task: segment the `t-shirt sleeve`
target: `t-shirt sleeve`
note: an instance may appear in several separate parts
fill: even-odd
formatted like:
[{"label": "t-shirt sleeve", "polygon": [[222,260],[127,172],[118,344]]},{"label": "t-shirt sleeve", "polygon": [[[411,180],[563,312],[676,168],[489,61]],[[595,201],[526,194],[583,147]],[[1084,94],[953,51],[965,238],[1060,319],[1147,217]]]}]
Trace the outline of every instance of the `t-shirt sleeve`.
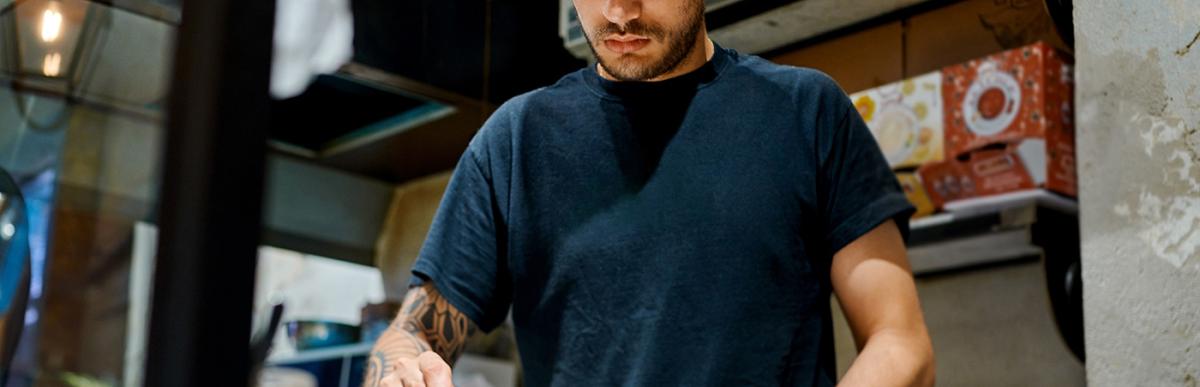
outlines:
[{"label": "t-shirt sleeve", "polygon": [[491,331],[505,319],[511,299],[511,287],[503,244],[506,234],[493,182],[485,162],[480,161],[478,141],[474,142],[461,157],[454,171],[413,269],[413,286],[429,280],[447,301],[463,313],[485,331]]},{"label": "t-shirt sleeve", "polygon": [[824,130],[818,141],[823,156],[820,189],[824,222],[825,241],[833,254],[852,242],[890,219],[894,219],[906,241],[908,234],[908,220],[915,209],[907,199],[870,131],[844,94],[838,89],[828,97],[835,99],[831,105],[836,118],[828,121],[831,125]]}]

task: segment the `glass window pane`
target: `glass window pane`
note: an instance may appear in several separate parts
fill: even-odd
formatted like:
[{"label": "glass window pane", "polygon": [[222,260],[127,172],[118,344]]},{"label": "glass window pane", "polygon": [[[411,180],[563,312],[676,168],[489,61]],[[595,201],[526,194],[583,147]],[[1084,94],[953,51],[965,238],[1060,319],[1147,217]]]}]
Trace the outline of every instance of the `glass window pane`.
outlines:
[{"label": "glass window pane", "polygon": [[[25,203],[27,232],[23,234],[28,253],[20,257],[5,253],[0,262],[28,261],[30,279],[27,286],[3,281],[4,290],[28,289],[30,302],[0,311],[6,319],[6,328],[23,327],[9,378],[10,386],[53,385],[81,385],[91,382],[117,386],[140,379],[139,359],[143,351],[153,249],[151,226],[155,221],[163,139],[162,104],[176,26],[171,23],[85,0],[25,0],[0,13],[0,65],[0,77],[0,169],[15,182]],[[0,212],[0,238],[3,234],[5,220]]]}]

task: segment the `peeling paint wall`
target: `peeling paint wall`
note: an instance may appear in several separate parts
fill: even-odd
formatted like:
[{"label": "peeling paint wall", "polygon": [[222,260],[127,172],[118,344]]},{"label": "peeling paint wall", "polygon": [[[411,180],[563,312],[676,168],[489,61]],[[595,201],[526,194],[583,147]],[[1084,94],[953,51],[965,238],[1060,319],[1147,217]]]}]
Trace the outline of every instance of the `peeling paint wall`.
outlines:
[{"label": "peeling paint wall", "polygon": [[1200,132],[1200,1],[1192,0],[1090,0],[1075,2],[1076,31],[1078,140],[1088,383],[1095,386],[1200,386]]}]

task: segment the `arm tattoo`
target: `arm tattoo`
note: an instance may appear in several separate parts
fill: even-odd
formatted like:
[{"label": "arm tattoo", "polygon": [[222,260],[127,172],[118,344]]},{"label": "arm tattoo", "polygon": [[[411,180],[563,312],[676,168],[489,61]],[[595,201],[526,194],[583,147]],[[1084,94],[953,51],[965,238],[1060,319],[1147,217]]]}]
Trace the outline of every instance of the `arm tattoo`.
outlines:
[{"label": "arm tattoo", "polygon": [[469,337],[477,328],[469,318],[451,305],[429,282],[424,285],[411,289],[406,299],[401,317],[396,320],[395,328],[408,333],[415,341],[420,342],[419,338],[424,338],[428,345],[422,345],[423,350],[432,350],[452,365],[462,352]]},{"label": "arm tattoo", "polygon": [[392,371],[392,367],[388,366],[387,355],[381,351],[374,351],[368,359],[367,369],[363,385],[365,387],[378,387],[384,376]]},{"label": "arm tattoo", "polygon": [[367,362],[366,372],[364,378],[363,387],[377,387],[386,376],[396,371],[397,363],[404,358],[415,358],[425,351],[433,351],[443,358],[448,364],[453,364],[465,347],[466,341],[476,328],[473,322],[447,302],[430,283],[409,290],[399,315],[391,326],[376,343]]}]

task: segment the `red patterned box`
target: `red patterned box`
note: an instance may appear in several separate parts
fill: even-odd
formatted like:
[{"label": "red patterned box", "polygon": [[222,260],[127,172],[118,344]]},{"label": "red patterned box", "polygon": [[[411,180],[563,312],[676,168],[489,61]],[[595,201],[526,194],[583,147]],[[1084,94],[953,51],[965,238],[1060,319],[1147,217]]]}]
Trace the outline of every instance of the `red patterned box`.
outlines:
[{"label": "red patterned box", "polygon": [[985,149],[972,152],[962,159],[955,159],[926,165],[917,170],[928,195],[937,209],[943,209],[946,202],[1034,188],[1036,184],[1015,147],[999,149]]},{"label": "red patterned box", "polygon": [[1049,180],[1047,172],[1052,169],[1047,166],[1048,158],[1045,141],[1039,138],[1028,138],[1018,143],[1002,144],[975,150],[954,159],[925,165],[918,169],[917,173],[930,199],[938,210],[943,209],[946,202],[1023,190],[1046,186]]},{"label": "red patterned box", "polygon": [[[1000,53],[943,69],[943,95],[946,112],[945,133],[947,157],[954,158],[989,145],[1020,143],[1027,139],[1041,139],[1045,155],[1044,187],[1069,196],[1076,196],[1072,68],[1067,59],[1047,44],[1039,42],[1029,46]],[[1030,171],[1040,175],[1044,171]]]}]

